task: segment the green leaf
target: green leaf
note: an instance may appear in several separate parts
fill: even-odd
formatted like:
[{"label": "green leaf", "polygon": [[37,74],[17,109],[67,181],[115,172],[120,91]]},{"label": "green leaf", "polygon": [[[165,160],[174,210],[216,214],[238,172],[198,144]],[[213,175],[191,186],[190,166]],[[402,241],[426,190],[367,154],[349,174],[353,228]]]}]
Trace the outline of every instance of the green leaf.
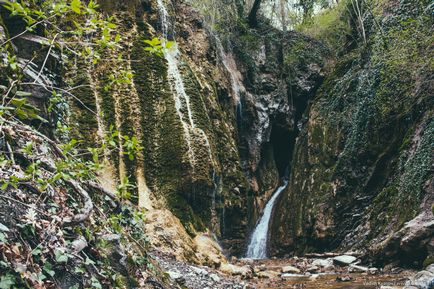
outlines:
[{"label": "green leaf", "polygon": [[22,97],[28,97],[32,95],[31,93],[23,91],[17,91],[16,94],[17,96]]},{"label": "green leaf", "polygon": [[23,106],[27,103],[27,99],[25,98],[14,98],[11,100],[11,104],[16,107],[19,108]]},{"label": "green leaf", "polygon": [[55,258],[56,262],[61,263],[66,263],[68,261],[68,257],[66,253],[65,254],[64,250],[59,249],[55,249]]},{"label": "green leaf", "polygon": [[5,224],[0,223],[0,231],[9,232],[10,231],[9,228],[4,225]]},{"label": "green leaf", "polygon": [[91,280],[91,285],[93,288],[102,289],[102,286],[98,280],[99,279],[97,279],[94,277],[92,277]]},{"label": "green leaf", "polygon": [[82,5],[80,0],[72,0],[70,6],[71,10],[76,13],[79,14],[81,14],[81,9]]},{"label": "green leaf", "polygon": [[43,271],[47,274],[52,277],[55,275],[55,272],[52,267],[52,264],[48,262],[46,262],[43,267]]},{"label": "green leaf", "polygon": [[6,235],[2,232],[0,232],[0,244],[4,244],[7,243],[7,239]]},{"label": "green leaf", "polygon": [[170,49],[174,44],[174,42],[172,41],[168,41],[165,46],[167,48],[165,49]]},{"label": "green leaf", "polygon": [[4,289],[8,289],[12,288],[12,286],[16,284],[15,282],[15,278],[14,276],[10,274],[6,274],[0,278],[0,288]]}]

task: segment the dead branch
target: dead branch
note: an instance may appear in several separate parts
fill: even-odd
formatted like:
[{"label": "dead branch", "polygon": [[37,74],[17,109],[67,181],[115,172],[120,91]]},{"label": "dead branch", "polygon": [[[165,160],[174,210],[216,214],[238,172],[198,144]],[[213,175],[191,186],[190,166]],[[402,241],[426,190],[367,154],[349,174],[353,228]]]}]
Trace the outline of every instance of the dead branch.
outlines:
[{"label": "dead branch", "polygon": [[76,215],[71,218],[65,218],[64,220],[64,224],[75,224],[83,222],[89,218],[93,210],[93,203],[89,195],[86,190],[83,189],[76,181],[72,180],[64,180],[67,184],[75,190],[82,198],[84,202],[84,205],[80,213]]},{"label": "dead branch", "polygon": [[111,202],[110,203],[111,207],[114,208],[118,207],[120,204],[119,200],[116,195],[112,192],[102,187],[99,183],[92,181],[85,181],[84,184],[90,188],[101,192],[110,198]]}]

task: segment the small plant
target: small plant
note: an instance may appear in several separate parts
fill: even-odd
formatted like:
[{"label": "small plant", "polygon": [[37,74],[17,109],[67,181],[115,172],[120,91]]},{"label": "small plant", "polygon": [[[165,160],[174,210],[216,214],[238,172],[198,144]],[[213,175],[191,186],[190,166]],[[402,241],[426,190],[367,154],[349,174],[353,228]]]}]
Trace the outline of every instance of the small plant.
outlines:
[{"label": "small plant", "polygon": [[163,56],[165,51],[166,50],[170,49],[174,44],[174,42],[172,41],[167,41],[161,40],[158,38],[154,38],[150,40],[144,40],[144,43],[149,45],[149,46],[144,48],[144,50],[159,56]]}]

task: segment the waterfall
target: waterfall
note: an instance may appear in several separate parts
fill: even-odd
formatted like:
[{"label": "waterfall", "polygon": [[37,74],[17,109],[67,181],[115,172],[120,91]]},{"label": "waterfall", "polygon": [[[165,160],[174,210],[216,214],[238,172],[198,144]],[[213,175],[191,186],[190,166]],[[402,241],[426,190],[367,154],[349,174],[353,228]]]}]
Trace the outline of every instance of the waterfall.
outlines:
[{"label": "waterfall", "polygon": [[[164,49],[164,56],[168,65],[168,77],[174,98],[176,111],[184,130],[184,135],[188,148],[188,156],[194,170],[196,160],[195,153],[192,145],[193,139],[192,137],[195,136],[202,141],[202,145],[206,147],[211,162],[214,166],[214,161],[208,137],[202,129],[196,127],[193,116],[193,113],[190,100],[190,96],[186,93],[183,80],[178,65],[178,58],[181,53],[180,52],[176,41],[170,49]],[[170,18],[163,0],[157,0],[158,8],[162,27],[163,37],[163,47],[167,43],[169,30],[173,26],[170,22]]]},{"label": "waterfall", "polygon": [[277,190],[273,194],[272,198],[268,201],[266,205],[262,216],[259,220],[251,237],[246,256],[247,258],[258,259],[265,259],[267,256],[267,245],[268,237],[269,225],[275,202],[280,194],[286,187],[288,185],[288,181],[285,179],[283,185],[277,188]]},{"label": "waterfall", "polygon": [[234,98],[236,109],[237,115],[241,117],[242,115],[241,92],[245,92],[245,88],[242,82],[242,77],[237,68],[235,60],[231,53],[226,53],[220,39],[217,35],[212,33],[213,38],[214,37],[220,58],[223,65],[230,76],[232,91]]}]

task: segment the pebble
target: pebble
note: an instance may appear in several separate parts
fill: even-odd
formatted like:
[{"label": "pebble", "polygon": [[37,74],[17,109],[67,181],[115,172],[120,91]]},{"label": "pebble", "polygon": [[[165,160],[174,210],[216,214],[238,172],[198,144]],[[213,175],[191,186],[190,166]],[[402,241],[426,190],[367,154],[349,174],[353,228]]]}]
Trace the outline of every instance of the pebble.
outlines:
[{"label": "pebble", "polygon": [[375,275],[379,273],[379,269],[374,267],[370,268],[369,267],[368,271],[370,275]]},{"label": "pebble", "polygon": [[212,273],[214,274],[210,274],[210,278],[215,282],[219,283],[221,281],[220,277],[216,274]]},{"label": "pebble", "polygon": [[197,275],[201,275],[205,276],[209,274],[208,271],[207,271],[204,269],[193,266],[190,266],[190,267]]},{"label": "pebble", "polygon": [[336,279],[336,281],[341,282],[348,282],[353,280],[354,279],[350,276],[338,276]]},{"label": "pebble", "polygon": [[182,277],[181,273],[180,273],[176,271],[166,271],[166,275],[167,273],[171,279],[176,280]]}]

